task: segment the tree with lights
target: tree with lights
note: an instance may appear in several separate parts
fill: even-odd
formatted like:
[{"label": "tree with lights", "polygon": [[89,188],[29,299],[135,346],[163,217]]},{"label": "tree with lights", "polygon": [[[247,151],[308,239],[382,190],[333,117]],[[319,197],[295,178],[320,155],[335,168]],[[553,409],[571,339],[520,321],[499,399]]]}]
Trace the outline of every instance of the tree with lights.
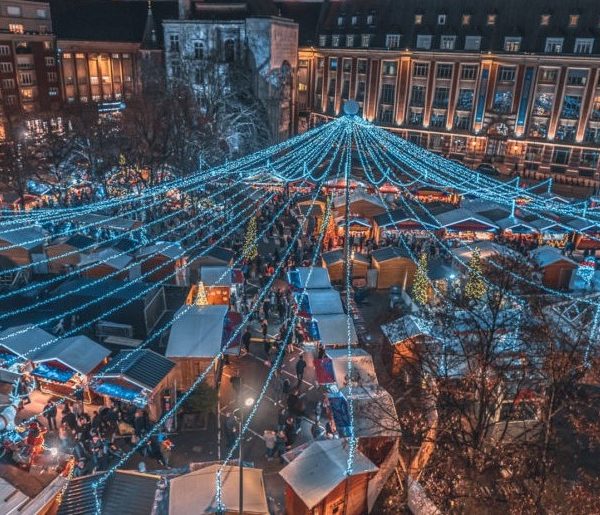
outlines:
[{"label": "tree with lights", "polygon": [[335,240],[336,234],[336,227],[334,217],[332,216],[333,212],[332,198],[328,197],[326,209],[322,223],[326,224],[325,234],[324,238],[323,243],[324,248],[331,248]]},{"label": "tree with lights", "polygon": [[469,270],[467,281],[465,285],[464,292],[465,297],[472,300],[479,300],[486,294],[486,286],[483,278],[481,261],[479,249],[475,249],[473,252],[468,264]]},{"label": "tree with lights", "polygon": [[257,223],[256,216],[253,216],[250,220],[247,226],[243,250],[243,256],[247,261],[251,261],[255,259],[258,255],[258,251],[256,242],[257,234]]},{"label": "tree with lights", "polygon": [[412,289],[412,294],[414,301],[418,304],[423,306],[427,303],[428,295],[428,262],[426,253],[421,253],[418,263],[415,277]]}]

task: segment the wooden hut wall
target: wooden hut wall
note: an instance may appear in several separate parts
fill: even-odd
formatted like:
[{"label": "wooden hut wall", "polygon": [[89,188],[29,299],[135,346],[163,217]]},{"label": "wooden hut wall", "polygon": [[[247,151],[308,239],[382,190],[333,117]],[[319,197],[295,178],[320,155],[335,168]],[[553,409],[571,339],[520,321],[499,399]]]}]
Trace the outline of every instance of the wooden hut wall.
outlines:
[{"label": "wooden hut wall", "polygon": [[[170,384],[174,386],[175,382],[178,389],[185,390],[190,388],[200,373],[210,366],[213,360],[212,358],[172,357],[168,357],[171,361],[175,362],[175,366],[170,373]],[[204,381],[211,387],[215,387],[215,373],[209,373]]]},{"label": "wooden hut wall", "polygon": [[577,265],[566,261],[558,261],[543,268],[543,277],[542,281],[544,286],[555,289],[567,289],[573,272],[577,267]]},{"label": "wooden hut wall", "polygon": [[380,262],[373,258],[374,268],[378,270],[377,285],[377,289],[384,289],[389,288],[393,285],[405,286],[405,290],[412,286],[417,267],[413,261],[407,258],[398,257]]},{"label": "wooden hut wall", "polygon": [[48,265],[48,272],[52,274],[57,274],[64,273],[67,268],[77,266],[80,261],[80,254],[74,247],[64,244],[57,244],[49,246],[45,249],[47,258],[49,258]]}]

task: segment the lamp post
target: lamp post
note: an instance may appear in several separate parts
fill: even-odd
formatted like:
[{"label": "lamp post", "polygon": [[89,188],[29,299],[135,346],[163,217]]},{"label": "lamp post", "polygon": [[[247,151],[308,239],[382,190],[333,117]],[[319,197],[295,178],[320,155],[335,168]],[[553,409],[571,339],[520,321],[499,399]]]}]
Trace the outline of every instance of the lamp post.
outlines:
[{"label": "lamp post", "polygon": [[239,487],[239,511],[240,515],[243,515],[243,468],[244,470],[243,461],[243,441],[242,434],[244,422],[244,408],[250,408],[254,403],[254,398],[250,397],[245,399],[243,405],[241,405],[239,410],[240,414],[239,421]]}]

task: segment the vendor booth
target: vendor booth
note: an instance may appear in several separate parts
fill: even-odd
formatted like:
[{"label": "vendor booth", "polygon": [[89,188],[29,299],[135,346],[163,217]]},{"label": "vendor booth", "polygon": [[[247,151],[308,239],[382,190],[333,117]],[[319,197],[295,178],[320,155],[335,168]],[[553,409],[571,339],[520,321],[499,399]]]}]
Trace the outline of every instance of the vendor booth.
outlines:
[{"label": "vendor booth", "polygon": [[499,228],[495,223],[481,215],[463,208],[459,208],[436,215],[436,218],[440,226],[445,232],[447,238],[452,239],[459,239],[465,241],[490,240],[493,239],[494,235]]},{"label": "vendor booth", "polygon": [[577,263],[565,255],[557,248],[548,246],[542,246],[531,251],[530,255],[535,264],[539,267],[542,273],[542,284],[549,288],[560,290],[568,289],[571,280],[571,276],[578,267]]},{"label": "vendor booth", "polygon": [[35,348],[41,346],[50,345],[50,342],[56,339],[53,335],[42,329],[31,324],[11,327],[6,329],[0,333],[0,366],[8,367],[14,363],[25,360],[30,361],[36,356]]},{"label": "vendor booth", "polygon": [[358,238],[362,238],[366,239],[371,237],[372,233],[372,224],[369,219],[356,215],[350,215],[347,221],[345,216],[336,217],[335,221],[337,229],[337,233],[338,237],[344,236],[346,231],[346,224],[348,227],[348,232],[351,237]]},{"label": "vendor booth", "polygon": [[33,360],[34,367],[31,373],[38,379],[41,391],[49,394],[67,397],[71,399],[76,399],[76,391],[82,389],[84,402],[92,403],[92,396],[90,391],[87,387],[87,383],[92,374],[107,362],[110,351],[84,335],[79,335],[61,339],[39,351]]},{"label": "vendor booth", "polygon": [[400,285],[405,290],[409,289],[412,285],[417,267],[415,263],[404,249],[399,247],[384,247],[372,252],[372,261],[374,269],[377,270],[377,289],[385,289],[395,285]]},{"label": "vendor booth", "polygon": [[148,407],[150,418],[156,420],[160,416],[162,408],[162,401],[161,396],[164,390],[172,386],[171,371],[175,367],[175,363],[151,350],[143,349],[144,350],[121,351],[105,366],[93,375],[90,385],[91,390],[100,395],[110,398],[130,403],[140,408]]},{"label": "vendor booth", "polygon": [[[366,218],[370,220],[374,217],[385,212],[387,207],[383,200],[377,195],[371,195],[362,190],[351,191],[349,197],[349,211],[351,215]],[[337,216],[344,216],[346,211],[346,195],[342,194],[334,197],[333,206]]]},{"label": "vendor booth", "polygon": [[[322,259],[323,265],[327,268],[331,281],[339,283],[343,282],[345,279],[346,268],[345,253],[343,249],[339,249],[328,252],[322,253]],[[352,279],[365,279],[367,276],[367,272],[369,265],[369,258],[365,255],[355,252],[351,252],[350,261],[351,265]]]},{"label": "vendor booth", "polygon": [[175,314],[165,355],[176,364],[171,376],[177,382],[178,388],[188,389],[196,379],[200,370],[204,370],[214,362],[213,375],[206,378],[213,387],[216,383],[219,362],[214,359],[224,347],[228,344],[225,354],[230,355],[239,355],[240,347],[240,331],[235,334],[242,320],[241,315],[235,312],[229,312],[227,306],[219,305],[207,305],[203,306],[184,306]]},{"label": "vendor booth", "polygon": [[372,357],[368,352],[360,348],[353,348],[349,349],[330,349],[326,351],[326,356],[331,359],[334,378],[338,389],[340,390],[348,386],[348,359],[351,359],[351,364],[352,374],[351,378],[353,386],[372,384],[377,384],[377,378]]},{"label": "vendor booth", "polygon": [[301,291],[304,289],[320,289],[331,288],[331,283],[327,269],[322,267],[298,267],[287,272],[287,276],[288,282],[294,291]]},{"label": "vendor booth", "polygon": [[373,237],[378,243],[387,239],[393,240],[401,236],[412,236],[418,238],[423,238],[430,237],[431,231],[438,229],[439,225],[432,215],[428,213],[416,204],[412,210],[397,209],[375,216],[373,220]]},{"label": "vendor booth", "polygon": [[[240,298],[240,290],[244,281],[242,270],[227,267],[213,266],[206,266],[201,268],[200,273],[200,282],[195,286],[197,294],[195,304],[202,305],[204,296],[206,300],[205,304],[212,305],[222,305],[229,306],[233,297]],[[204,289],[204,294],[201,290]]]},{"label": "vendor booth", "polygon": [[358,339],[352,318],[350,316],[350,342],[348,342],[348,316],[344,314],[322,314],[314,317],[305,323],[306,333],[306,339],[307,343],[318,343],[327,348],[334,348],[340,346],[346,347],[349,343],[354,346],[358,344]]},{"label": "vendor booth", "polygon": [[305,294],[299,293],[294,293],[294,298],[296,305],[297,315],[302,318],[311,318],[318,315],[333,314],[344,314],[344,310],[339,292],[332,288],[327,289],[307,290]]}]

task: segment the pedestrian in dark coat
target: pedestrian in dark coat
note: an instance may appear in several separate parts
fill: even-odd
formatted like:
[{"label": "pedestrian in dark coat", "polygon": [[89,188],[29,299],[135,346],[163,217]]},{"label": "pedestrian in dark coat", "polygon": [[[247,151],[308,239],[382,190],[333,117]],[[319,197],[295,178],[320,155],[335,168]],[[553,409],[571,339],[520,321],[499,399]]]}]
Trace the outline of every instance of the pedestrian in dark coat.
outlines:
[{"label": "pedestrian in dark coat", "polygon": [[56,422],[57,410],[56,406],[53,402],[49,401],[44,407],[44,411],[48,424],[48,430],[57,430],[57,420]]},{"label": "pedestrian in dark coat", "polygon": [[251,332],[250,327],[246,327],[245,331],[242,337],[242,344],[248,354],[250,352]]},{"label": "pedestrian in dark coat", "polygon": [[301,354],[297,363],[296,364],[296,373],[298,382],[298,386],[301,386],[303,378],[304,371],[306,367],[306,362],[304,359],[302,354]]}]

